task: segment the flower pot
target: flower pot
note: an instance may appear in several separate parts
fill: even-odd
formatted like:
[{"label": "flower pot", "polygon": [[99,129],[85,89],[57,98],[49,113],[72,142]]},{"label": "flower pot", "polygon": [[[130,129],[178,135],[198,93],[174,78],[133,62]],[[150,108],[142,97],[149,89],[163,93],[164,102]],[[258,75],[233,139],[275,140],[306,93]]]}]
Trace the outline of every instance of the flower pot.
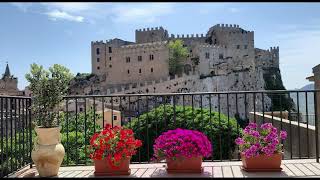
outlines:
[{"label": "flower pot", "polygon": [[33,150],[32,149],[31,157],[34,163],[39,174],[39,176],[44,177],[57,176],[61,164],[63,160],[63,158],[65,154],[65,150],[62,144],[61,143],[61,136],[60,132],[61,128],[60,127],[48,128],[43,128],[35,127],[35,130],[38,136],[36,137]]},{"label": "flower pot", "polygon": [[174,160],[172,159],[166,158],[167,165],[167,169],[166,169],[168,173],[201,173],[203,172],[203,168],[201,167],[202,163],[202,156],[197,156],[199,157],[186,158],[188,157],[178,157]]},{"label": "flower pot", "polygon": [[241,157],[243,165],[243,170],[252,172],[267,171],[281,171],[282,169],[281,167],[282,153],[276,153],[269,157],[267,155],[263,154],[259,155],[259,156],[247,158],[243,155],[241,155]]},{"label": "flower pot", "polygon": [[94,175],[97,176],[106,176],[123,175],[130,175],[131,171],[129,168],[130,160],[132,158],[126,158],[122,160],[119,167],[116,169],[112,169],[112,168],[107,160],[108,159],[100,160],[94,160],[94,164],[95,170]]}]

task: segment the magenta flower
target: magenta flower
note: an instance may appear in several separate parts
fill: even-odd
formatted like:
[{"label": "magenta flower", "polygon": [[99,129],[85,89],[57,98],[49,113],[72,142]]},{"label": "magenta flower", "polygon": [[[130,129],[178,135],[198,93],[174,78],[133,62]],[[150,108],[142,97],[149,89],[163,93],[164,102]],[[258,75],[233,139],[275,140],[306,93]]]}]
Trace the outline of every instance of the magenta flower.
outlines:
[{"label": "magenta flower", "polygon": [[265,123],[260,126],[260,127],[264,132],[262,135],[257,129],[256,131],[257,124],[253,123],[250,123],[243,131],[243,137],[238,137],[235,141],[236,144],[239,145],[240,151],[240,153],[244,156],[248,158],[256,156],[258,156],[261,154],[267,154],[265,155],[270,156],[275,153],[279,153],[281,152],[282,144],[280,143],[280,139],[283,139],[282,140],[287,138],[287,133],[284,131],[280,131],[279,135],[278,133],[278,129],[275,127],[270,123]]},{"label": "magenta flower", "polygon": [[237,145],[241,145],[245,143],[245,141],[241,138],[240,137],[236,139],[235,142]]},{"label": "magenta flower", "polygon": [[280,138],[283,140],[287,138],[287,132],[285,131],[280,131]]},{"label": "magenta flower", "polygon": [[189,158],[197,156],[210,157],[212,150],[212,145],[207,136],[200,132],[199,131],[183,129],[178,128],[174,130],[170,130],[162,134],[155,140],[154,149],[154,157],[159,160],[167,158],[180,157],[185,157]]}]

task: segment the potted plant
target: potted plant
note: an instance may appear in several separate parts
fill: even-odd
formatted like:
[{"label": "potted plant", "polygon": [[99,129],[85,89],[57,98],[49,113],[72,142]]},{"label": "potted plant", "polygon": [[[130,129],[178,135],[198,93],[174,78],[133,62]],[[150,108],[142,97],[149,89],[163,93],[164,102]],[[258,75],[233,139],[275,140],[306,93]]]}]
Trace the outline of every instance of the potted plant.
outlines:
[{"label": "potted plant", "polygon": [[67,92],[69,82],[73,77],[69,70],[61,65],[55,64],[47,70],[36,64],[32,64],[30,73],[26,74],[26,78],[30,83],[29,87],[32,92],[32,114],[37,136],[34,141],[34,146],[31,155],[33,161],[40,176],[44,177],[57,176],[61,164],[65,153],[64,147],[61,143],[61,139],[60,128],[57,123],[59,105],[62,101]]},{"label": "potted plant", "polygon": [[104,129],[100,132],[93,135],[90,141],[89,151],[90,153],[90,158],[93,159],[95,168],[95,173],[94,171],[95,176],[123,175],[129,175],[131,171],[130,171],[129,167],[131,156],[136,153],[136,149],[142,145],[142,141],[134,138],[134,134],[132,130],[125,128],[116,126],[112,128],[110,124],[107,124]]},{"label": "potted plant", "polygon": [[281,166],[281,162],[283,154],[282,149],[284,145],[280,141],[286,139],[287,135],[286,131],[280,131],[278,134],[278,130],[270,123],[265,123],[261,125],[259,130],[257,130],[257,123],[249,123],[249,125],[244,129],[242,133],[242,137],[238,137],[235,141],[239,148],[243,165],[243,170],[256,172],[261,171],[280,171],[282,170]]},{"label": "potted plant", "polygon": [[182,129],[178,128],[178,129],[166,131],[155,140],[154,148],[154,159],[159,161],[165,159],[167,163],[167,173],[202,173],[203,169],[201,166],[203,157],[211,157],[212,147],[211,143],[205,135],[199,131],[193,130]]}]

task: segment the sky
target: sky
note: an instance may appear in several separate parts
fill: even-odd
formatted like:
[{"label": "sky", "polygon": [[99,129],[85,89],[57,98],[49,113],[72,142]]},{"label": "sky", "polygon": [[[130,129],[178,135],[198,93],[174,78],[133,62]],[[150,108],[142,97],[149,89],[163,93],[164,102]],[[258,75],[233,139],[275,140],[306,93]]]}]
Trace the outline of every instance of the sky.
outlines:
[{"label": "sky", "polygon": [[118,38],[129,41],[135,41],[135,29],[161,27],[167,29],[169,34],[206,34],[209,28],[217,24],[237,24],[245,30],[254,31],[255,47],[263,49],[268,49],[275,46],[279,46],[280,56],[280,69],[283,81],[286,89],[300,88],[309,83],[305,78],[312,75],[312,68],[320,63],[319,55],[320,47],[320,3],[0,3],[0,73],[4,73],[6,62],[8,62],[12,74],[18,78],[18,87],[21,91],[28,84],[24,76],[30,71],[30,64],[35,63],[42,65],[47,68],[54,64],[61,64],[70,69],[73,74],[91,72],[91,41],[101,40],[105,41],[114,38]]}]

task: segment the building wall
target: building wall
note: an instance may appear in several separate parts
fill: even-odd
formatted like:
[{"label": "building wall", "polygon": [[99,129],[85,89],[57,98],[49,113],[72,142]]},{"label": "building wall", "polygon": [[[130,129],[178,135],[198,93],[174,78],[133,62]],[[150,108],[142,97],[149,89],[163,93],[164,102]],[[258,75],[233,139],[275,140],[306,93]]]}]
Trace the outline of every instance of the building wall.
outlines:
[{"label": "building wall", "polygon": [[17,78],[13,78],[5,77],[4,79],[0,79],[0,95],[21,95],[21,92],[19,92],[19,88],[18,90],[17,85],[18,83]]}]

